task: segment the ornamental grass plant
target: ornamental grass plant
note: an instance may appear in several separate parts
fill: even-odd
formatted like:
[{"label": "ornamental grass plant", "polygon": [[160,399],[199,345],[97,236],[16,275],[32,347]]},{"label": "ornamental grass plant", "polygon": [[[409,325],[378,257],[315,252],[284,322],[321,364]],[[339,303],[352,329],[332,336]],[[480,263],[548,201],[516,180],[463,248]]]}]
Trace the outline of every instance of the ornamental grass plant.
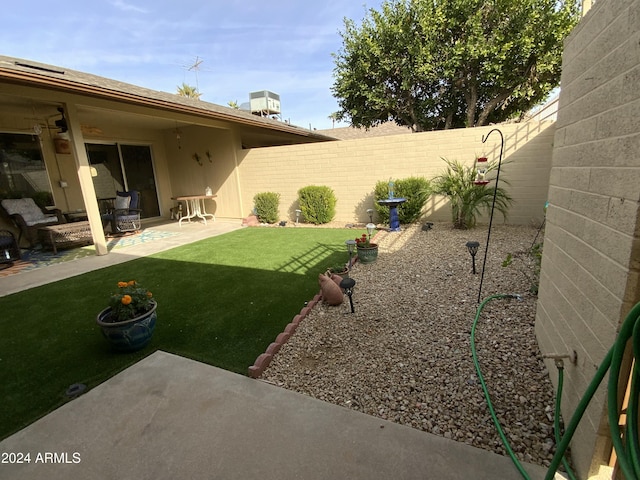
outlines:
[{"label": "ornamental grass plant", "polygon": [[[455,229],[470,229],[475,227],[479,214],[491,212],[495,191],[495,208],[506,220],[509,209],[513,203],[513,199],[501,185],[509,185],[502,174],[499,187],[474,184],[478,173],[476,166],[468,166],[456,160],[443,159],[447,166],[444,172],[432,180],[432,193],[446,197],[449,201],[451,206],[452,222]],[[486,173],[497,171],[499,164],[495,160],[488,163]],[[503,166],[509,162],[503,162]]]}]

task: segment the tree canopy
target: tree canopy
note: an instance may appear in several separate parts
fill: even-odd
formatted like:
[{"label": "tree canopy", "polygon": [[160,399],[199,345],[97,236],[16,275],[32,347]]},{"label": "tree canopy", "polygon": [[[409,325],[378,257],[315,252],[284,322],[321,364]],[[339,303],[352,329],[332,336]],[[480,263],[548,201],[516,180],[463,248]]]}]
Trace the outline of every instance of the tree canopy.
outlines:
[{"label": "tree canopy", "polygon": [[579,19],[579,9],[575,0],[386,0],[379,11],[371,8],[360,26],[350,19],[344,19],[344,31],[340,32],[343,43],[341,51],[333,54],[335,65],[332,91],[339,104],[338,119],[350,121],[353,126],[368,128],[390,120],[416,131],[487,125],[518,117],[545,99],[560,82],[563,41]]}]

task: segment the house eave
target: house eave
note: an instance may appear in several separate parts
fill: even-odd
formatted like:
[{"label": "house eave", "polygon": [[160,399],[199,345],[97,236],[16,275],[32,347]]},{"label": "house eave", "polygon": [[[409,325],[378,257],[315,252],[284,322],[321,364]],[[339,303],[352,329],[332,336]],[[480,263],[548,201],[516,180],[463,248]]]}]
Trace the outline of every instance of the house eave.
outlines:
[{"label": "house eave", "polygon": [[[74,78],[63,78],[67,72],[78,73],[56,67],[4,57],[0,57],[0,82],[44,89],[65,93],[69,93],[170,112],[227,122],[238,125],[255,127],[305,138],[314,141],[330,141],[334,138],[274,120],[255,116],[247,112],[237,111],[203,101],[179,97],[175,95],[143,88],[87,74],[80,74],[90,80],[95,78],[103,83],[109,83],[122,88],[111,88],[88,81],[79,81]],[[173,99],[161,97],[177,97]]]}]

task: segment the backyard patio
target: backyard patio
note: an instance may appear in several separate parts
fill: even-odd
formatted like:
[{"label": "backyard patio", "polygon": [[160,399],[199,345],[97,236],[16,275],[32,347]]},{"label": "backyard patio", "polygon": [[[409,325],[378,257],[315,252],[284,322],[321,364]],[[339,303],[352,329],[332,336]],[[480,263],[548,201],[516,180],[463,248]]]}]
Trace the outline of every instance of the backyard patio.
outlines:
[{"label": "backyard patio", "polygon": [[[437,223],[427,232],[416,225],[397,233],[379,232],[380,256],[375,264],[353,266],[352,277],[357,281],[354,292],[355,314],[350,314],[346,303],[333,308],[319,303],[309,314],[263,376],[263,380],[370,416],[410,427],[424,435],[425,443],[408,430],[389,431],[396,438],[413,439],[414,447],[441,452],[439,471],[458,479],[458,471],[444,451],[457,451],[446,443],[436,447],[429,433],[464,445],[465,456],[474,457],[476,478],[491,478],[492,473],[511,471],[507,458],[476,456],[470,445],[504,455],[488,414],[470,359],[469,332],[475,310],[480,275],[473,275],[465,242],[473,238],[482,244],[478,257],[482,259],[486,226],[469,231],[453,230],[449,224]],[[494,226],[482,296],[497,292],[521,293],[522,303],[500,301],[486,310],[491,326],[479,326],[479,352],[496,407],[521,460],[546,466],[553,449],[550,418],[553,392],[536,345],[532,329],[536,298],[527,294],[531,282],[524,274],[532,265],[521,254],[530,248],[538,229],[533,227]],[[47,444],[40,436],[71,412],[72,403],[1,443],[10,448]],[[403,466],[400,477],[415,478],[427,468],[428,455],[421,460],[415,457]],[[362,421],[348,416],[345,409],[328,409],[317,419],[338,416],[342,428],[354,421],[353,428]],[[140,432],[136,420],[130,419],[131,427],[117,432],[128,443],[138,443]],[[284,409],[313,408],[314,404],[284,395],[280,400]],[[130,395],[113,389],[121,383],[108,382],[93,389],[103,395]],[[89,403],[92,391],[78,402],[78,411],[98,419]],[[500,266],[509,252],[517,256],[512,266]],[[142,402],[149,393],[144,387],[130,402]],[[359,461],[342,460],[345,469],[361,468]],[[369,434],[355,441],[356,449],[366,448]],[[77,266],[103,257],[87,257],[68,263]],[[283,419],[277,436],[284,435],[291,427]],[[197,415],[211,418],[213,403]],[[227,394],[240,388],[227,385],[230,379],[223,375]],[[166,374],[164,390],[177,381]],[[38,269],[43,273],[56,271],[55,266]],[[385,472],[390,464],[383,462],[377,468]],[[34,465],[29,474],[45,472]],[[83,472],[92,472],[97,467],[85,465]],[[177,364],[166,372],[188,367]],[[154,365],[158,361],[144,360],[141,364]],[[83,450],[84,459],[96,452]],[[373,423],[367,419],[358,429]],[[319,441],[313,436],[308,436],[310,443]],[[69,450],[79,447],[65,442]],[[162,449],[162,439],[153,444]],[[376,478],[370,470],[364,477]],[[261,405],[271,408],[269,399]],[[167,238],[175,242],[181,235]],[[362,232],[354,228],[354,237]]]}]

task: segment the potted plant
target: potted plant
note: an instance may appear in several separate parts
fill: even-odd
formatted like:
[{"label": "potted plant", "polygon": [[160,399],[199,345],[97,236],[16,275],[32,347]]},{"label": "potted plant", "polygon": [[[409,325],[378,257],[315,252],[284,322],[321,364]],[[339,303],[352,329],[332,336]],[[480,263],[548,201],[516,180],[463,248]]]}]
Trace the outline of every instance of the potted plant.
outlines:
[{"label": "potted plant", "polygon": [[118,282],[118,291],[110,296],[109,306],[100,312],[97,317],[97,322],[101,329],[103,335],[111,344],[114,349],[121,351],[135,351],[144,347],[149,343],[155,327],[157,316],[156,312],[157,304],[153,297],[152,293],[134,280],[126,282]]},{"label": "potted plant", "polygon": [[364,232],[361,237],[355,239],[356,243],[358,261],[363,264],[367,264],[375,262],[377,258],[378,254],[378,244],[370,242],[370,236],[368,236]]},{"label": "potted plant", "polygon": [[332,266],[327,269],[327,273],[330,274],[328,275],[335,274],[343,277],[349,274],[348,264],[343,263],[339,263]]}]

